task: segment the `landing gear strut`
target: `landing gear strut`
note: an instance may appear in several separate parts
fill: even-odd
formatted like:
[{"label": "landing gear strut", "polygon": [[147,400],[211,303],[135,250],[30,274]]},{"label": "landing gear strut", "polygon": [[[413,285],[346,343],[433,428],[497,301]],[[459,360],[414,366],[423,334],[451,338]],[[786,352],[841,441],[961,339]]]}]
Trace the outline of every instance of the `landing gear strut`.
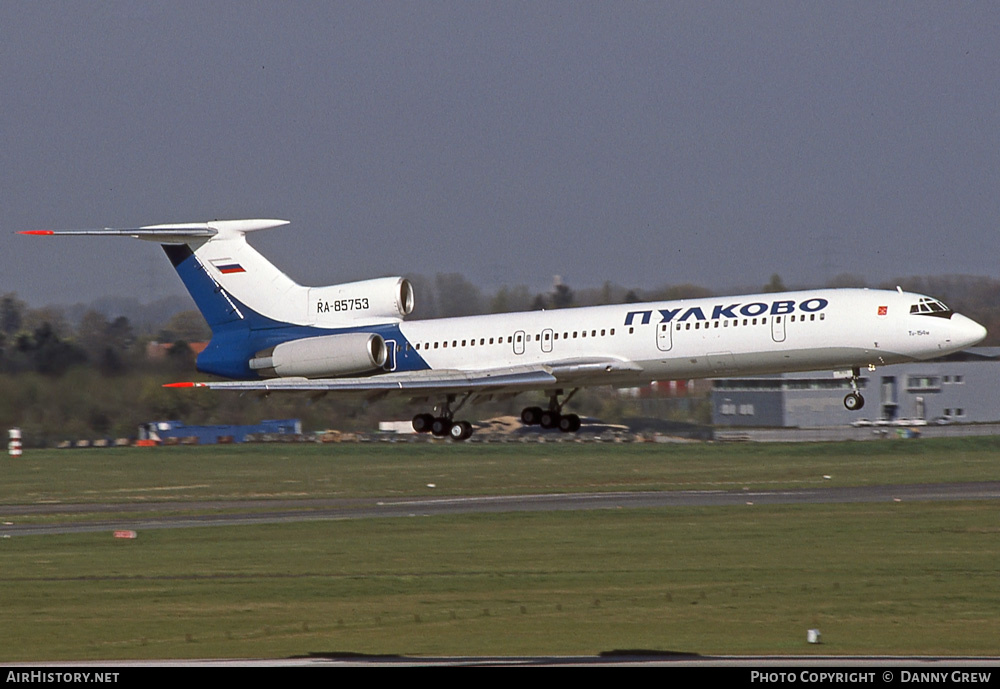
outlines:
[{"label": "landing gear strut", "polygon": [[844,406],[850,411],[857,411],[863,408],[865,402],[864,398],[860,393],[858,387],[858,381],[860,377],[860,370],[857,366],[852,369],[851,385],[853,390],[844,397]]},{"label": "landing gear strut", "polygon": [[454,413],[458,411],[470,397],[471,393],[465,395],[454,411],[451,406],[456,400],[456,395],[448,395],[444,402],[436,407],[437,416],[429,413],[421,413],[413,417],[412,422],[413,429],[418,433],[430,433],[437,437],[450,437],[456,441],[463,441],[468,439],[473,433],[472,425],[467,421],[454,421]]},{"label": "landing gear strut", "polygon": [[526,407],[521,414],[522,423],[529,426],[538,425],[545,429],[558,429],[563,432],[575,432],[580,429],[581,421],[577,414],[561,414],[562,407],[571,399],[578,389],[574,389],[561,403],[559,400],[562,390],[549,391],[549,407],[544,410],[540,407]]}]

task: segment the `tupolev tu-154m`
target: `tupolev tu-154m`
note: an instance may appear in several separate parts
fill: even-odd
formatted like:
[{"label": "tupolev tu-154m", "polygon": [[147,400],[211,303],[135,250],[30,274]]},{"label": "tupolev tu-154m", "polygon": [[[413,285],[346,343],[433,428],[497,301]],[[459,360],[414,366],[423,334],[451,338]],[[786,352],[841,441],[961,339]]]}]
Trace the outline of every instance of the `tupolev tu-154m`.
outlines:
[{"label": "tupolev tu-154m", "polygon": [[466,404],[536,391],[548,398],[548,405],[524,407],[521,422],[575,433],[580,427],[580,416],[563,410],[576,391],[586,386],[639,386],[655,380],[686,379],[830,369],[850,371],[851,390],[843,400],[849,410],[861,409],[865,402],[858,388],[861,368],[939,357],[971,346],[985,339],[986,328],[930,297],[898,290],[827,289],[407,321],[415,303],[411,282],[398,276],[320,287],[299,286],[258,253],[246,240],[247,233],[288,224],[284,220],[252,219],[144,226],[130,229],[40,230],[21,232],[33,235],[123,236],[159,242],[211,329],[213,338],[197,359],[198,370],[230,381],[174,383],[169,386],[264,392],[354,393],[372,400],[402,394],[434,408],[413,417],[414,430],[463,441],[472,435],[472,424],[454,417]]}]

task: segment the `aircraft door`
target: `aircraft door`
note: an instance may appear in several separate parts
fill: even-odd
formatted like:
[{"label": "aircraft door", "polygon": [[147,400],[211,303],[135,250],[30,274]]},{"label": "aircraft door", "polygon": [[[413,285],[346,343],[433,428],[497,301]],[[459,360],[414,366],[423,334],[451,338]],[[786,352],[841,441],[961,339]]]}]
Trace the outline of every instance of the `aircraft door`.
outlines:
[{"label": "aircraft door", "polygon": [[657,348],[661,351],[669,351],[672,347],[672,324],[668,322],[657,324],[656,333],[656,340]]},{"label": "aircraft door", "polygon": [[396,371],[396,340],[385,340],[385,344],[387,355],[386,361],[383,367],[384,370],[389,371]]},{"label": "aircraft door", "polygon": [[544,353],[551,353],[553,348],[553,329],[546,329],[542,331],[541,348]]},{"label": "aircraft door", "polygon": [[523,355],[525,350],[525,338],[526,336],[524,331],[517,331],[513,337],[513,350],[515,355]]},{"label": "aircraft door", "polygon": [[786,336],[785,323],[786,315],[777,315],[772,317],[771,321],[772,329],[771,327],[772,337],[775,342],[784,342]]}]

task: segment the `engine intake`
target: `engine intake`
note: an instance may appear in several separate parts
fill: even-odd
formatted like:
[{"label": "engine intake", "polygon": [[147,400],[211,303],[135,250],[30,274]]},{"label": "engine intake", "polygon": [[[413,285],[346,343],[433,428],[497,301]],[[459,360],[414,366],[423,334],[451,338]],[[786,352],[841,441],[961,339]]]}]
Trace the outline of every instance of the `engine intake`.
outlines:
[{"label": "engine intake", "polygon": [[335,323],[343,323],[350,320],[390,318],[398,319],[410,314],[414,306],[414,294],[411,282],[403,277],[390,277],[309,289],[308,304],[311,319],[318,324]]},{"label": "engine intake", "polygon": [[386,343],[380,335],[371,333],[350,333],[337,335],[322,336],[285,342],[259,352],[249,362],[249,367],[265,377],[304,377],[309,378],[342,376],[369,372],[384,367],[388,355]]}]

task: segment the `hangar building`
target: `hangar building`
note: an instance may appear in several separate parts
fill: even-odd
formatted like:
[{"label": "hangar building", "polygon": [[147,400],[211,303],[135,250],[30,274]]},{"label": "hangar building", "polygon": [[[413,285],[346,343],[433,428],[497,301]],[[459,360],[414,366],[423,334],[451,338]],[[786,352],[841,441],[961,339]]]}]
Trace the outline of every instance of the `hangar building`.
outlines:
[{"label": "hangar building", "polygon": [[1000,421],[1000,396],[996,392],[1000,384],[1000,347],[973,348],[940,359],[881,367],[872,372],[862,370],[861,391],[865,398],[865,407],[859,412],[850,412],[843,406],[843,398],[850,390],[850,380],[836,377],[832,371],[720,379],[714,380],[711,395],[714,425],[722,427],[790,427],[809,428],[882,422],[975,423]]}]

